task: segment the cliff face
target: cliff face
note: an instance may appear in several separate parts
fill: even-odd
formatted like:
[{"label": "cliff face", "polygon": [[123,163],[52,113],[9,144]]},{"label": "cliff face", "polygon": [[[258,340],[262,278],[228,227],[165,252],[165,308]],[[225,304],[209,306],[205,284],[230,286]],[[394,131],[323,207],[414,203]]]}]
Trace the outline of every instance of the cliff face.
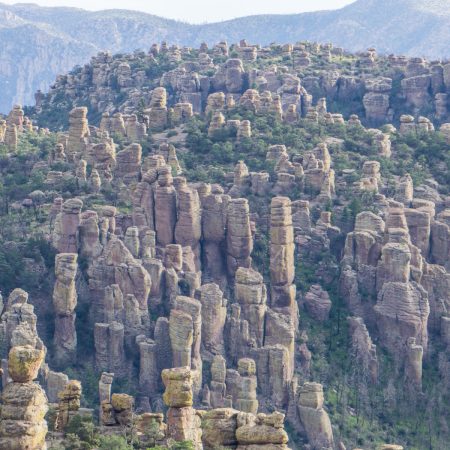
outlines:
[{"label": "cliff face", "polygon": [[254,16],[213,24],[191,25],[131,11],[114,10],[93,12],[72,8],[44,8],[31,4],[0,5],[0,39],[3,44],[0,50],[0,89],[3,94],[0,100],[0,111],[7,112],[13,103],[33,104],[33,93],[38,89],[46,90],[56,75],[84,62],[99,51],[127,52],[140,48],[146,49],[150,42],[165,40],[182,45],[197,46],[204,41],[212,44],[223,39],[235,42],[243,38],[265,45],[271,42],[293,42],[306,39],[332,43],[356,51],[374,46],[382,53],[395,53],[436,58],[449,57],[450,0],[436,0],[425,2],[414,0],[360,0],[340,10],[292,15]]}]

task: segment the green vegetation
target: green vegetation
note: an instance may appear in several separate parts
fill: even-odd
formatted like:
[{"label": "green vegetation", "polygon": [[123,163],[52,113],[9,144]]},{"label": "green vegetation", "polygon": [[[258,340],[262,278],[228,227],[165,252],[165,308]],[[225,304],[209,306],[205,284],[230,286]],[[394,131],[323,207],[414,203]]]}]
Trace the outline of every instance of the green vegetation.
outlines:
[{"label": "green vegetation", "polygon": [[132,436],[125,435],[118,435],[100,434],[99,428],[94,425],[91,417],[84,417],[76,414],[68,423],[63,441],[54,445],[51,441],[49,448],[51,450],[128,450],[144,450],[145,447],[135,445]]},{"label": "green vegetation", "polygon": [[[51,290],[50,280],[41,272],[51,271],[54,266],[54,259],[56,252],[42,236],[40,237],[30,237],[25,242],[16,244],[11,242],[0,241],[0,285],[2,289],[2,294],[7,295],[15,288],[19,286],[25,290],[31,292],[37,291],[41,289],[45,292]],[[38,266],[42,271],[32,269]]]}]

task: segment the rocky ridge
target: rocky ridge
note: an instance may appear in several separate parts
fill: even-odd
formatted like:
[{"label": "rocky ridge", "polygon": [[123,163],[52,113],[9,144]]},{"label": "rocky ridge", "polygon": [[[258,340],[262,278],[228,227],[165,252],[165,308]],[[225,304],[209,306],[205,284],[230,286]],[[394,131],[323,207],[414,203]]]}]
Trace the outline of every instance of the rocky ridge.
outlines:
[{"label": "rocky ridge", "polygon": [[[429,61],[422,58],[378,55],[374,48],[355,54],[347,53],[342,48],[305,41],[292,44],[263,46],[251,44],[244,40],[237,44],[228,46],[224,41],[209,48],[205,43],[198,49],[164,43],[153,45],[149,50],[113,56],[107,52],[98,53],[90,62],[67,75],[59,76],[46,95],[39,91],[36,95],[35,117],[41,125],[49,121],[55,126],[65,125],[65,116],[53,117],[52,112],[57,107],[68,112],[74,107],[88,105],[91,119],[111,134],[118,133],[138,141],[146,135],[143,125],[152,130],[163,130],[168,124],[179,125],[194,115],[205,112],[214,116],[209,128],[209,136],[223,124],[222,109],[239,104],[257,112],[272,111],[280,117],[285,115],[287,122],[294,123],[300,117],[307,117],[310,108],[317,104],[317,113],[337,114],[344,111],[346,120],[353,114],[359,115],[365,124],[379,126],[387,122],[404,123],[406,127],[411,115],[426,128],[428,115],[436,123],[444,123],[448,117],[449,61]],[[239,138],[251,137],[251,123],[245,120],[234,124]],[[385,145],[383,136],[379,136],[381,146]],[[339,118],[329,116],[330,122]]]},{"label": "rocky ridge", "polygon": [[[448,45],[449,5],[448,0],[435,0],[431,3],[413,0],[382,1],[360,0],[338,10],[275,16],[265,15],[248,17],[212,24],[192,25],[137,12],[120,10],[92,12],[74,8],[44,8],[30,4],[0,5],[1,22],[0,37],[10,45],[1,47],[0,54],[3,62],[0,74],[5,81],[0,87],[4,97],[0,105],[0,111],[7,112],[14,103],[31,103],[34,92],[38,89],[45,91],[56,76],[87,60],[99,51],[130,52],[147,47],[149,42],[164,39],[182,46],[198,46],[204,41],[211,45],[224,38],[232,43],[243,38],[265,45],[275,41],[281,44],[306,39],[321,42],[331,42],[336,46],[359,52],[375,46],[383,54],[393,53],[426,57],[431,59],[448,58]],[[15,73],[24,74],[16,78]]]}]

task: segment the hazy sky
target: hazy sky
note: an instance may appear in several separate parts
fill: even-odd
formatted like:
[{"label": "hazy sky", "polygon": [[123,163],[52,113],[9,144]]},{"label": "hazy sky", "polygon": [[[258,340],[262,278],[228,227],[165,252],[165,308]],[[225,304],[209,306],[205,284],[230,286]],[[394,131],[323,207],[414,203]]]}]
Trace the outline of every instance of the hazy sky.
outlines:
[{"label": "hazy sky", "polygon": [[[193,23],[211,22],[249,15],[270,13],[275,14],[297,13],[307,11],[313,11],[321,9],[336,9],[351,3],[356,0],[226,0],[107,0],[29,0],[28,3],[36,3],[43,6],[70,6],[94,10],[119,8],[120,9],[134,9],[165,17],[187,21]],[[19,2],[8,0],[0,0],[0,2],[11,4]]]}]

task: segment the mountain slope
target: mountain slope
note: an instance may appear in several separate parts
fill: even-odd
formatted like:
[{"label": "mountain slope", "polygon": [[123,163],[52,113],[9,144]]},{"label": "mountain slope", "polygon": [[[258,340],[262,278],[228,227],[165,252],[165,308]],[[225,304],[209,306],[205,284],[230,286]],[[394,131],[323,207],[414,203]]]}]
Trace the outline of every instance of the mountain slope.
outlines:
[{"label": "mountain slope", "polygon": [[226,35],[231,42],[239,37],[245,28],[247,38],[253,41],[267,43],[272,41],[283,42],[306,39],[333,43],[353,51],[363,50],[370,46],[375,46],[380,52],[389,53],[406,54],[412,56],[426,56],[432,58],[450,57],[450,38],[450,0],[433,0],[427,3],[415,0],[360,0],[337,11],[327,11],[285,16],[258,16],[239,19],[218,24],[205,25],[200,33],[199,39],[205,39],[216,30],[217,34]]},{"label": "mountain slope", "polygon": [[0,40],[3,44],[0,48],[0,90],[3,94],[0,100],[0,111],[8,111],[12,103],[33,103],[33,92],[39,89],[46,89],[58,73],[65,72],[75,65],[84,63],[98,51],[127,52],[140,48],[147,49],[151,44],[162,40],[181,45],[197,46],[204,41],[212,44],[222,40],[236,42],[243,38],[263,45],[272,42],[293,42],[306,39],[321,42],[330,42],[353,51],[363,50],[373,45],[380,52],[439,58],[450,57],[450,0],[360,0],[339,10],[289,15],[263,15],[246,17],[214,24],[192,25],[138,12],[122,10],[112,10],[92,12],[74,8],[45,8],[30,4],[0,5]]}]

